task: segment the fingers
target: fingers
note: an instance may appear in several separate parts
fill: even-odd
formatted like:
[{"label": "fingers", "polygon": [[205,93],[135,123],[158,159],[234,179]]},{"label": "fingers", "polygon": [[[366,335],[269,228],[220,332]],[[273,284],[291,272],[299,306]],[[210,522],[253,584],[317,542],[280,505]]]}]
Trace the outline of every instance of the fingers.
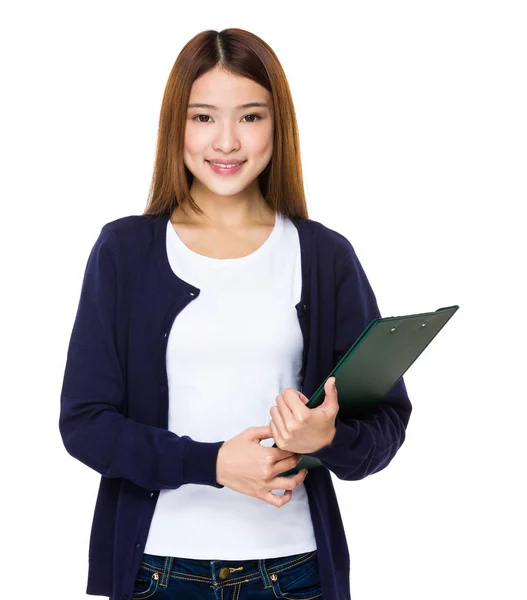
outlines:
[{"label": "fingers", "polygon": [[271,485],[273,490],[275,489],[286,490],[282,496],[278,496],[272,493],[272,491],[266,492],[263,499],[267,502],[277,507],[281,507],[292,499],[292,491],[302,483],[307,475],[308,469],[303,469],[294,476],[288,477],[276,477],[267,484]]},{"label": "fingers", "polygon": [[292,490],[286,490],[282,496],[278,496],[272,493],[271,491],[266,493],[264,498],[268,503],[277,507],[281,507],[282,506],[291,500],[292,496]]},{"label": "fingers", "polygon": [[285,491],[282,496],[277,496],[270,491],[266,493],[264,499],[269,503],[275,506],[280,507],[290,501],[292,497],[292,491],[303,482],[307,474],[307,469],[301,471],[293,477],[277,477],[268,484],[273,485],[273,489],[284,489]]},{"label": "fingers", "polygon": [[277,489],[292,490],[294,489],[303,482],[307,474],[307,470],[302,470],[293,476],[287,477],[281,477],[277,476],[269,482],[269,485],[272,486],[272,489]]},{"label": "fingers", "polygon": [[278,459],[285,459],[289,457],[299,457],[303,455],[297,453],[286,450],[284,450],[277,448],[273,448],[273,450],[278,451]]},{"label": "fingers", "polygon": [[296,467],[301,461],[303,457],[302,455],[295,455],[292,460],[292,468]]}]

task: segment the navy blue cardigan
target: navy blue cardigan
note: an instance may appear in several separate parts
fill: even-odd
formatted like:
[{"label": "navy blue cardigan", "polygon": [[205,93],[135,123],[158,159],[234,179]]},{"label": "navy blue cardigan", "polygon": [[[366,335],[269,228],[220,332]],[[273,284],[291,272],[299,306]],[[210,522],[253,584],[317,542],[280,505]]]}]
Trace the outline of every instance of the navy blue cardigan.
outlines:
[{"label": "navy blue cardigan", "polygon": [[[179,278],[171,269],[166,252],[166,232],[169,214],[159,215],[132,215],[104,224],[89,256],[67,353],[61,397],[59,428],[66,451],[101,475],[90,538],[87,594],[108,596],[113,600],[130,600],[159,492],[189,483],[223,487],[215,481],[217,455],[223,440],[211,443],[201,442],[168,431],[168,386],[165,358],[168,334],[176,315],[201,294],[198,288]],[[351,243],[342,235],[311,219],[291,219],[298,230],[301,250],[302,286],[300,301],[295,305],[304,342],[302,393],[310,397],[372,319],[381,317],[373,291]],[[382,403],[365,418],[336,420],[336,436],[331,444],[310,455],[322,460],[322,467],[311,469],[305,483],[315,533],[324,599],[350,600],[350,558],[330,471],[343,481],[359,480],[388,466],[402,444],[412,408],[403,379],[399,380]]]}]

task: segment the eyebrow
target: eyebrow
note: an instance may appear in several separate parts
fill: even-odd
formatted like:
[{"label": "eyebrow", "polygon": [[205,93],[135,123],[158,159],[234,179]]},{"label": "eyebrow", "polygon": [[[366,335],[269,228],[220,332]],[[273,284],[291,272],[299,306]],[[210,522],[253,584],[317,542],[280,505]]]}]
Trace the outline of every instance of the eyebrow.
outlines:
[{"label": "eyebrow", "polygon": [[[252,102],[245,104],[234,107],[237,109],[242,109],[254,107],[262,107],[269,108],[269,104],[262,102]],[[188,105],[188,109],[195,108],[206,108],[215,110],[219,110],[219,107],[210,104],[200,103],[193,103]]]}]

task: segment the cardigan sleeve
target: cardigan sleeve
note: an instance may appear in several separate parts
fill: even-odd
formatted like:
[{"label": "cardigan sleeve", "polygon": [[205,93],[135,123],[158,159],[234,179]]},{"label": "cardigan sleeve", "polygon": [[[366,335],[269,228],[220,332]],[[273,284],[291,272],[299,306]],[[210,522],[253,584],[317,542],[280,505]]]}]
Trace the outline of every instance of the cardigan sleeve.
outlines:
[{"label": "cardigan sleeve", "polygon": [[138,422],[127,417],[126,362],[118,348],[126,323],[122,315],[123,274],[119,267],[119,245],[114,232],[104,226],[90,253],[84,275],[79,302],[68,348],[60,401],[59,429],[65,447],[69,454],[107,478],[124,478],[147,490],[175,489],[186,483],[202,484],[222,488],[216,481],[217,455],[223,442],[197,442],[186,436],[179,436],[169,430]]},{"label": "cardigan sleeve", "polygon": [[[359,418],[335,418],[336,433],[331,443],[315,452],[307,455],[318,459],[341,480],[358,480],[383,469],[390,463],[405,439],[405,433],[412,408],[403,377],[392,388],[380,403]],[[370,322],[381,317],[375,295],[359,260],[351,244],[351,248],[337,266],[335,280],[336,291],[335,310],[335,338],[333,365],[337,364]]]}]

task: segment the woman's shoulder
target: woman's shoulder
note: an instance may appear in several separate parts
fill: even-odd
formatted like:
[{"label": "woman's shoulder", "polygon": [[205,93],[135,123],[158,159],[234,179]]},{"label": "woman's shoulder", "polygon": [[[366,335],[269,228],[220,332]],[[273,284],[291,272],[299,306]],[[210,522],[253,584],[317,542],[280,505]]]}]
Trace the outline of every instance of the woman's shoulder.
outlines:
[{"label": "woman's shoulder", "polygon": [[301,224],[300,226],[308,229],[317,244],[333,253],[337,259],[342,258],[355,251],[352,245],[347,237],[335,229],[333,229],[319,221],[311,219],[305,219],[297,222]]},{"label": "woman's shoulder", "polygon": [[147,242],[153,238],[156,228],[156,224],[159,225],[160,220],[163,219],[163,215],[150,215],[143,214],[139,215],[130,215],[118,218],[108,222],[103,225],[102,230],[106,232],[120,244],[132,243],[137,245],[143,242]]},{"label": "woman's shoulder", "polygon": [[102,245],[107,246],[116,257],[117,261],[136,262],[142,255],[155,247],[154,241],[156,236],[156,226],[162,225],[162,216],[150,215],[128,215],[105,223],[102,227],[100,235],[96,245]]},{"label": "woman's shoulder", "polygon": [[161,216],[140,214],[142,215],[129,215],[118,218],[108,222],[103,225],[103,229],[110,231],[116,235],[126,235],[132,233],[139,232],[143,230],[151,230],[156,221],[161,218]]}]

